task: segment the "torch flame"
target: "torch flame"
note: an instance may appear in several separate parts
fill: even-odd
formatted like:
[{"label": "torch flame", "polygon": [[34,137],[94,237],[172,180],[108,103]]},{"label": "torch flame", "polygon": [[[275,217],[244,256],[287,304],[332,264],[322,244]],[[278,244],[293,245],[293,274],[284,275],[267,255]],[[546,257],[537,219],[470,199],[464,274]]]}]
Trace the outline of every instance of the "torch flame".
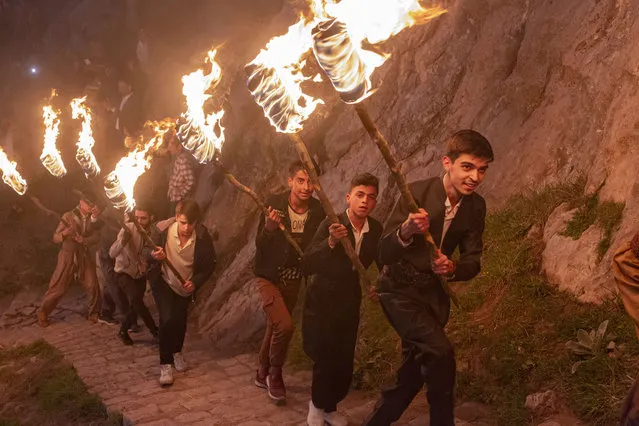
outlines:
[{"label": "torch flame", "polygon": [[[43,107],[43,117],[45,126],[44,143],[44,147],[40,159],[45,168],[54,176],[59,178],[65,176],[67,172],[59,152],[56,146],[56,142],[59,134],[59,127],[60,121],[58,117],[59,112],[54,110],[50,104]],[[53,91],[52,96],[56,93]]]},{"label": "torch flame", "polygon": [[96,176],[100,173],[100,168],[92,151],[95,141],[93,137],[91,124],[92,118],[90,109],[84,105],[86,97],[73,99],[71,103],[73,119],[81,118],[83,121],[77,144],[78,148],[76,154],[76,159],[84,171],[88,179]]},{"label": "torch flame", "polygon": [[113,203],[116,208],[129,212],[135,207],[135,200],[133,196],[134,188],[138,179],[144,172],[150,168],[152,155],[163,143],[163,137],[175,124],[166,120],[159,122],[146,122],[145,127],[154,129],[155,134],[145,143],[138,146],[132,151],[120,160],[113,171],[107,175],[104,181],[104,187],[106,195]]},{"label": "torch flame", "polygon": [[205,74],[201,69],[183,77],[183,94],[186,99],[187,109],[186,113],[182,114],[179,127],[177,131],[177,136],[184,146],[199,162],[204,163],[210,162],[221,149],[224,142],[224,129],[221,124],[221,120],[224,114],[224,110],[205,115],[204,108],[205,102],[213,96],[206,92],[218,85],[221,78],[221,68],[215,60],[216,50],[208,52],[208,60],[211,64],[211,73]]},{"label": "torch flame", "polygon": [[16,162],[9,160],[5,152],[0,148],[0,170],[2,173],[2,178],[5,183],[11,187],[14,191],[20,195],[24,195],[27,190],[27,182],[25,181],[17,170],[16,166]]},{"label": "torch flame", "polygon": [[310,0],[312,9],[319,23],[313,32],[315,56],[338,92],[342,95],[342,99],[348,103],[359,103],[375,92],[371,80],[372,73],[389,58],[390,54],[374,52],[365,48],[365,44],[374,45],[381,43],[405,29],[417,24],[422,24],[447,12],[440,7],[425,8],[420,5],[418,0],[343,0],[339,2],[320,0]]},{"label": "torch flame", "polygon": [[303,55],[311,49],[313,42],[311,31],[314,25],[313,21],[308,23],[301,19],[289,28],[287,34],[271,39],[266,46],[246,68],[249,75],[248,86],[257,104],[263,108],[265,115],[278,132],[285,133],[295,133],[301,130],[304,122],[323,101],[302,93],[301,83],[310,78],[303,75],[302,70],[305,64],[302,59]]}]

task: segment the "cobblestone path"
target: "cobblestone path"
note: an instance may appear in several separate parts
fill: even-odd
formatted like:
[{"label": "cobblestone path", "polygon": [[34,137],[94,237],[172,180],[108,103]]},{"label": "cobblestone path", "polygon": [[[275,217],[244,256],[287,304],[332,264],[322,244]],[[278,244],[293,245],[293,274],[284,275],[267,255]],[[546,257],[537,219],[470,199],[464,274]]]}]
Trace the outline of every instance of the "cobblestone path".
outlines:
[{"label": "cobblestone path", "polygon": [[[192,333],[187,335],[184,353],[190,369],[183,373],[176,373],[173,387],[163,388],[158,385],[159,370],[157,349],[146,330],[140,333],[131,334],[136,344],[132,346],[124,346],[117,337],[117,327],[100,324],[91,324],[73,309],[64,308],[54,311],[49,328],[41,329],[35,323],[35,304],[29,304],[5,313],[1,323],[0,344],[5,347],[28,343],[43,338],[63,353],[66,359],[72,363],[87,386],[102,398],[108,409],[122,412],[126,424],[147,425],[236,425],[241,426],[304,425],[310,396],[310,372],[300,372],[285,375],[288,393],[286,406],[277,406],[271,402],[265,392],[253,385],[255,357],[251,355],[223,356],[213,351],[210,344]],[[360,424],[373,405],[376,395],[366,395],[359,392],[352,392],[340,406],[340,410],[349,417],[354,425]],[[423,395],[407,414],[401,423],[417,426],[428,424]],[[458,421],[458,425],[487,425],[480,421]]]}]

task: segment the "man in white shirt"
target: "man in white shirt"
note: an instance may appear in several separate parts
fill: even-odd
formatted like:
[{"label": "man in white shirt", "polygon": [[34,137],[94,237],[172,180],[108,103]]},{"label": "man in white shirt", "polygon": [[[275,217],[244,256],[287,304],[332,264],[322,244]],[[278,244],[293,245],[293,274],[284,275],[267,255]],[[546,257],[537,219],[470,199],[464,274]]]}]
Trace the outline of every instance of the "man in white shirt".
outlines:
[{"label": "man in white shirt", "polygon": [[[379,296],[385,315],[402,340],[403,363],[398,372],[396,384],[382,392],[382,396],[374,410],[364,424],[368,426],[387,426],[398,420],[419,391],[426,385],[431,425],[454,426],[454,388],[456,369],[453,347],[444,330],[450,311],[450,298],[444,290],[441,280],[467,281],[479,274],[486,207],[484,199],[474,192],[481,183],[494,156],[489,142],[484,136],[472,130],[461,130],[448,139],[442,163],[445,170],[444,178],[436,177],[410,184],[410,189],[420,209],[418,213],[410,213],[406,202],[402,198],[398,201],[385,226],[384,233],[379,245],[379,260],[384,265],[378,281]],[[428,230],[439,247],[433,252],[422,235]],[[460,254],[458,262],[449,259],[458,247]]]},{"label": "man in white shirt", "polygon": [[[186,332],[188,307],[196,292],[210,277],[216,265],[216,257],[212,240],[206,228],[200,223],[201,215],[197,203],[192,200],[184,200],[178,206],[175,217],[156,224],[153,237],[156,246],[148,258],[149,262],[148,275],[149,280],[160,318],[159,332],[160,376],[159,382],[163,386],[173,385],[173,366],[177,372],[184,372],[187,367],[182,352]],[[177,276],[171,269],[165,259],[175,268]]]},{"label": "man in white shirt", "polygon": [[142,129],[144,122],[144,114],[141,101],[134,91],[132,77],[123,74],[118,81],[118,91],[121,96],[120,101],[116,108],[116,117],[115,128],[123,138],[127,136],[134,136]]},{"label": "man in white shirt", "polygon": [[339,216],[340,223],[332,223],[327,218],[321,223],[309,247],[302,258],[302,266],[305,273],[317,275],[308,284],[302,322],[303,342],[305,352],[314,362],[311,400],[307,420],[307,426],[323,426],[325,422],[332,426],[347,426],[348,421],[337,412],[337,404],[346,397],[352,380],[354,355],[357,337],[361,299],[361,288],[358,274],[339,242],[348,237],[365,269],[377,260],[377,247],[383,228],[382,223],[368,216],[376,206],[379,187],[378,178],[368,173],[355,176],[346,195],[347,210]]}]

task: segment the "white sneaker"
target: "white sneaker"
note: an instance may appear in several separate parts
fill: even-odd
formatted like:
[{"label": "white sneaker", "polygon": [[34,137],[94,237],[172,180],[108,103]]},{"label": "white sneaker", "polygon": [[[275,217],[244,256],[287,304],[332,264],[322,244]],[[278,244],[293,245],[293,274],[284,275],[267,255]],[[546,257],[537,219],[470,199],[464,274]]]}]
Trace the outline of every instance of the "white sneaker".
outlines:
[{"label": "white sneaker", "polygon": [[160,385],[164,386],[168,386],[173,384],[174,380],[173,378],[172,365],[170,364],[163,364],[161,365],[160,366],[160,373],[161,373],[159,381]]},{"label": "white sneaker", "polygon": [[186,371],[187,367],[188,367],[186,362],[185,361],[181,352],[180,352],[173,354],[174,360],[174,366],[176,371],[178,372],[182,372]]},{"label": "white sneaker", "polygon": [[309,403],[309,410],[307,418],[307,426],[324,426],[325,415],[324,411],[315,407],[311,400]]},{"label": "white sneaker", "polygon": [[334,411],[329,413],[325,412],[324,413],[324,418],[325,422],[329,424],[331,426],[348,426],[348,420],[342,415],[337,411]]}]

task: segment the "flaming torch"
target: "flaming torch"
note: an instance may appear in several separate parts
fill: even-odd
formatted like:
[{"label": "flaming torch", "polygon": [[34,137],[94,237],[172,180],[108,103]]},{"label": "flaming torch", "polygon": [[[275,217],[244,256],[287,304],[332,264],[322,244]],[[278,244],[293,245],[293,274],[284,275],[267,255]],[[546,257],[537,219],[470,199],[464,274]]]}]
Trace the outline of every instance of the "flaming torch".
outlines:
[{"label": "flaming torch", "polygon": [[[228,182],[244,193],[251,197],[263,214],[268,215],[267,207],[254,191],[237,180],[237,178],[224,167],[220,160],[221,149],[224,141],[224,129],[221,124],[221,120],[224,114],[224,109],[205,117],[204,108],[205,102],[213,96],[205,93],[216,87],[221,78],[221,68],[215,60],[216,51],[209,51],[208,60],[211,64],[211,72],[206,76],[201,69],[183,77],[183,93],[186,99],[187,111],[180,118],[176,135],[185,148],[201,163],[213,162],[217,168],[221,171]],[[280,229],[287,240],[300,256],[304,255],[301,249],[284,225],[280,224]]]},{"label": "flaming torch", "polygon": [[[322,101],[314,99],[302,92],[301,83],[308,79],[301,71],[305,64],[301,57],[312,47],[311,31],[314,24],[302,20],[291,26],[287,34],[273,38],[251,63],[246,66],[248,76],[248,87],[257,104],[261,106],[265,115],[277,132],[288,134],[308,172],[310,179],[328,217],[334,223],[338,224],[339,220],[330,201],[323,190],[312,160],[305,144],[298,132],[302,130],[304,122]],[[370,287],[366,271],[349,240],[344,238],[341,242],[346,253],[356,268],[362,280]]]},{"label": "flaming torch", "polygon": [[[104,178],[104,189],[106,196],[113,204],[112,208],[129,213],[135,208],[135,201],[133,193],[135,184],[141,175],[150,168],[152,154],[162,145],[164,135],[175,126],[169,119],[158,122],[146,122],[145,127],[154,129],[155,135],[146,142],[138,146],[118,162],[114,170]],[[156,246],[150,236],[139,224],[134,216],[130,219],[140,234],[151,247]],[[183,285],[187,282],[167,258],[162,260]],[[125,227],[122,222],[118,220],[120,227]]]},{"label": "flaming torch", "polygon": [[153,128],[155,135],[146,142],[138,146],[119,161],[113,171],[107,175],[104,181],[104,188],[107,198],[113,203],[114,207],[125,212],[131,212],[135,206],[135,201],[133,195],[134,186],[141,175],[150,168],[152,154],[163,144],[163,137],[173,126],[172,122],[167,120],[160,122],[147,122],[145,126]]},{"label": "flaming torch", "polygon": [[2,178],[4,182],[20,195],[24,195],[27,190],[27,182],[22,177],[17,170],[15,161],[10,161],[7,156],[5,152],[0,148],[0,170],[2,173]]},{"label": "flaming torch", "polygon": [[221,68],[215,60],[217,50],[208,51],[208,60],[211,64],[211,72],[207,75],[200,69],[182,78],[183,86],[183,94],[186,99],[187,111],[181,115],[178,125],[176,136],[186,149],[201,163],[209,163],[221,149],[224,141],[224,129],[221,124],[221,120],[224,114],[223,110],[206,115],[203,108],[205,103],[212,96],[207,91],[216,87],[221,78]]},{"label": "flaming torch", "polygon": [[[315,13],[321,20],[313,30],[313,51],[318,62],[345,103],[353,104],[359,117],[370,136],[380,150],[394,177],[401,194],[412,213],[418,212],[418,206],[408,186],[406,179],[385,138],[379,131],[362,101],[373,94],[375,90],[371,82],[372,73],[391,56],[363,48],[363,42],[373,45],[381,43],[408,27],[426,22],[447,12],[441,8],[423,8],[417,0],[344,0],[339,3],[326,3],[322,0],[314,0],[313,6]],[[431,249],[432,256],[436,256],[437,245],[428,231],[424,236]],[[458,300],[446,282],[442,280],[444,288],[457,306]]]},{"label": "flaming torch", "polygon": [[92,117],[90,109],[84,103],[86,100],[86,96],[82,98],[73,99],[71,103],[73,119],[82,118],[82,125],[77,144],[78,148],[76,154],[76,159],[80,165],[85,174],[88,179],[94,178],[100,174],[100,168],[94,155],[92,149],[95,143],[91,127]]},{"label": "flaming torch", "polygon": [[[40,159],[45,168],[54,176],[60,178],[66,175],[67,171],[62,160],[60,153],[56,147],[56,143],[59,133],[59,127],[60,121],[58,117],[60,111],[55,111],[51,105],[47,105],[43,107],[43,116],[45,128],[44,139],[44,147]],[[55,89],[52,93],[51,97],[55,97]]]}]

